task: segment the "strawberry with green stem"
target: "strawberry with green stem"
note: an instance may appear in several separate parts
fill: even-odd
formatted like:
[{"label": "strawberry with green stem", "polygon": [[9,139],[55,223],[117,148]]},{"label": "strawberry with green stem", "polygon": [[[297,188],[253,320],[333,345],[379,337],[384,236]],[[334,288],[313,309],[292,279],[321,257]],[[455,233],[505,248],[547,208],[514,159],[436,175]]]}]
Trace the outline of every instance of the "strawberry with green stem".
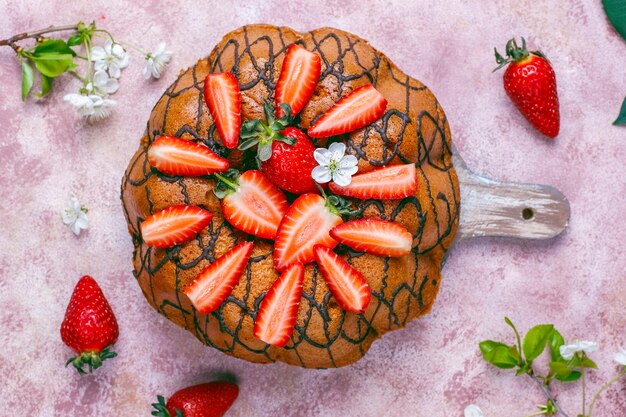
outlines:
[{"label": "strawberry with green stem", "polygon": [[233,383],[225,381],[215,381],[188,387],[180,390],[173,394],[166,402],[163,396],[157,396],[157,403],[151,404],[154,408],[151,414],[157,417],[223,417],[237,398],[239,393],[239,389],[237,385]]},{"label": "strawberry with green stem", "polygon": [[506,46],[506,57],[502,57],[494,47],[496,59],[498,66],[493,72],[507,65],[503,79],[505,91],[514,104],[529,122],[540,132],[550,138],[554,138],[558,135],[560,128],[560,115],[555,73],[550,63],[543,53],[539,51],[528,51],[525,39],[522,37],[522,44],[520,48],[514,39],[509,40]]}]

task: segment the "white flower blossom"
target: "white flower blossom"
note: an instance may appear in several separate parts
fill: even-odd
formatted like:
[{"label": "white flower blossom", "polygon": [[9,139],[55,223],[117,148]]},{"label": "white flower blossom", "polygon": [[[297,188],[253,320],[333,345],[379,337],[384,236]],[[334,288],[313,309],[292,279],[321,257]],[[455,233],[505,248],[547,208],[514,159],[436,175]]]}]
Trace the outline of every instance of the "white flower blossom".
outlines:
[{"label": "white flower blossom", "polygon": [[113,42],[109,39],[105,43],[104,47],[98,46],[93,47],[91,59],[94,63],[94,66],[97,71],[108,71],[108,74],[113,78],[119,78],[121,74],[121,69],[126,68],[129,63],[129,56],[122,46]]},{"label": "white flower blossom", "polygon": [[470,404],[465,408],[464,413],[464,417],[484,417],[484,415],[482,411],[478,406],[474,404]]},{"label": "white flower blossom", "polygon": [[109,78],[109,75],[104,70],[99,70],[94,73],[93,79],[93,83],[89,83],[85,86],[85,90],[90,94],[94,94],[104,96],[107,94],[113,94],[118,90],[119,86],[117,79],[113,78]]},{"label": "white flower blossom", "polygon": [[621,365],[626,366],[626,351],[624,348],[620,348],[614,355],[614,360],[620,364]]},{"label": "white flower blossom", "polygon": [[145,60],[146,58],[146,64],[143,71],[143,75],[145,79],[149,79],[151,76],[157,79],[160,78],[162,72],[169,61],[170,61],[172,54],[170,51],[166,51],[165,48],[166,46],[164,42],[160,42],[157,46],[154,52],[146,54]]},{"label": "white flower blossom", "polygon": [[352,180],[352,176],[358,171],[357,165],[358,161],[356,157],[352,155],[345,155],[346,147],[343,143],[337,142],[330,145],[329,149],[321,148],[317,148],[314,152],[314,157],[319,165],[312,170],[311,175],[314,180],[319,183],[329,183],[331,180],[340,186],[346,186],[350,184]]},{"label": "white flower blossom", "polygon": [[68,102],[74,106],[80,116],[88,119],[88,121],[99,121],[109,116],[111,112],[111,108],[115,106],[116,101],[104,98],[96,94],[89,94],[85,90],[85,94],[80,94],[72,93],[64,95],[64,100]]},{"label": "white flower blossom", "polygon": [[88,209],[80,203],[78,199],[74,193],[70,193],[66,209],[62,213],[63,223],[69,226],[72,231],[76,236],[80,236],[81,229],[87,229],[89,225],[89,220],[87,214]]},{"label": "white flower blossom", "polygon": [[590,341],[582,341],[576,340],[570,344],[560,346],[560,353],[563,358],[567,360],[571,360],[577,352],[583,352],[588,353],[596,351],[598,348],[598,344],[594,342]]}]

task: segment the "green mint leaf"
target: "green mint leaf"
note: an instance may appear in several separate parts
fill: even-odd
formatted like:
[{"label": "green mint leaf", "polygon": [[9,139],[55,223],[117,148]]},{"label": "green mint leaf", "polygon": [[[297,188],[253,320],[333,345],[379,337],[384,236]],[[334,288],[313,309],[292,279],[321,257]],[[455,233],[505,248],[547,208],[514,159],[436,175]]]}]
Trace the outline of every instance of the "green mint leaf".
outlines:
[{"label": "green mint leaf", "polygon": [[[626,98],[625,98],[622,104],[620,112],[617,118],[613,123],[613,125],[626,126]],[[624,19],[626,20],[626,16]]]},{"label": "green mint leaf", "polygon": [[511,347],[502,343],[490,340],[486,340],[479,343],[479,347],[485,360],[486,361],[495,366],[502,369],[509,369],[514,367],[519,364],[516,359],[510,352]]},{"label": "green mint leaf", "polygon": [[74,58],[69,54],[43,54],[38,56],[34,56],[33,59],[36,67],[40,72],[46,76],[53,78],[65,72],[72,63]]},{"label": "green mint leaf", "polygon": [[617,32],[626,40],[626,9],[624,6],[624,0],[603,0],[602,2],[606,13],[609,20]]},{"label": "green mint leaf", "polygon": [[51,54],[67,54],[75,56],[76,54],[68,45],[65,41],[58,39],[48,39],[38,44],[35,48],[33,54],[35,56]]},{"label": "green mint leaf", "polygon": [[24,101],[28,95],[33,87],[34,79],[34,72],[30,64],[26,61],[22,61],[22,91],[21,96]]},{"label": "green mint leaf", "polygon": [[35,93],[36,96],[40,98],[44,97],[47,93],[48,94],[52,87],[53,80],[54,79],[42,74],[41,77],[41,81],[42,89],[40,93]]},{"label": "green mint leaf", "polygon": [[80,33],[76,33],[68,38],[67,43],[68,46],[77,46],[81,44],[83,39]]},{"label": "green mint leaf", "polygon": [[554,327],[550,324],[542,324],[534,327],[530,329],[524,338],[523,343],[523,351],[527,361],[530,362],[537,358],[543,351],[551,334]]},{"label": "green mint leaf", "polygon": [[561,361],[562,357],[560,353],[560,348],[564,343],[564,339],[558,330],[553,329],[548,339],[548,344],[550,349],[551,359],[553,361]]}]

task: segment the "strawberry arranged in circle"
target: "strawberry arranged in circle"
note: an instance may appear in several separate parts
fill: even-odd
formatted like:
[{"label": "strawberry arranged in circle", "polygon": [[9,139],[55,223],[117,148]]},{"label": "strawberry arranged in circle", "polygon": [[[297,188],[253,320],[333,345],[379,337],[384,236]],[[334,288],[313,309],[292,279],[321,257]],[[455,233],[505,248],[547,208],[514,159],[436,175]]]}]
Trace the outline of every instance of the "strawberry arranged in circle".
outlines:
[{"label": "strawberry arranged in circle", "polygon": [[368,84],[354,90],[348,95],[342,98],[330,109],[320,117],[308,131],[308,135],[313,138],[321,138],[349,133],[364,127],[372,123],[381,118],[384,113],[387,106],[387,100],[377,91],[373,85]]},{"label": "strawberry arranged in circle", "polygon": [[250,170],[238,175],[238,171],[232,170],[223,175],[217,174],[216,177],[220,180],[214,192],[222,201],[222,209],[225,219],[236,228],[254,236],[269,239],[274,239],[279,225],[289,205],[283,192],[268,180],[260,170]]},{"label": "strawberry arranged in circle", "polygon": [[559,102],[558,98],[555,73],[550,63],[541,51],[527,51],[526,42],[522,37],[522,48],[518,47],[515,39],[510,39],[506,46],[506,59],[495,50],[496,60],[499,65],[496,70],[508,64],[503,79],[505,91],[515,105],[536,130],[553,139],[559,134],[560,125]]},{"label": "strawberry arranged in circle", "polygon": [[317,244],[332,248],[339,244],[328,234],[332,228],[343,222],[342,218],[338,210],[328,200],[317,194],[308,193],[298,197],[288,209],[280,224],[274,245],[274,262],[277,270],[282,271],[290,265],[297,262],[305,264],[314,261],[313,247]]},{"label": "strawberry arranged in circle", "polygon": [[302,293],[302,289],[304,278],[304,266],[300,263],[294,263],[285,269],[285,270],[272,286],[263,300],[256,317],[254,328],[254,336],[269,344],[280,347],[284,347],[291,337],[297,317],[298,309]]},{"label": "strawberry arranged in circle", "polygon": [[366,218],[346,222],[334,227],[330,232],[330,236],[339,242],[357,251],[364,252],[379,256],[392,257],[401,257],[409,254],[412,248],[413,237],[404,227],[397,223],[376,218]]},{"label": "strawberry arranged in circle", "polygon": [[272,144],[272,157],[261,163],[261,169],[273,183],[284,190],[297,194],[310,193],[318,192],[315,182],[311,176],[311,172],[317,165],[314,156],[315,147],[305,133],[294,127],[288,127],[280,132],[284,137],[295,139],[295,142],[291,145],[281,141],[274,141]]},{"label": "strawberry arranged in circle", "polygon": [[231,293],[245,269],[253,249],[253,242],[245,242],[236,246],[219,258],[200,273],[187,287],[184,292],[189,298],[198,312],[205,314],[210,313],[218,308],[226,299]]},{"label": "strawberry arranged in circle", "polygon": [[237,398],[239,393],[239,389],[237,385],[233,383],[225,381],[214,381],[211,382],[192,386],[179,390],[170,397],[166,403],[163,396],[157,396],[157,403],[152,404],[155,410],[151,414],[157,417],[223,417]]},{"label": "strawberry arranged in circle", "polygon": [[141,233],[143,241],[146,245],[159,248],[167,248],[187,241],[193,238],[203,229],[208,226],[214,214],[197,206],[178,205],[169,207],[150,216],[140,224]]},{"label": "strawberry arranged in circle", "polygon": [[[116,357],[116,353],[111,350],[119,335],[119,330],[116,318],[110,306],[98,284],[92,277],[85,275],[79,279],[70,299],[60,331],[63,342],[78,354],[67,361],[66,366],[71,363],[81,375],[99,368],[104,360]],[[86,364],[88,371],[83,369]]]},{"label": "strawberry arranged in circle", "polygon": [[331,250],[333,249],[320,245],[314,245],[314,252],[315,259],[330,290],[340,306],[346,311],[356,313],[363,313],[369,304],[371,299],[371,289],[360,272],[353,268],[342,258]]},{"label": "strawberry arranged in circle", "polygon": [[283,117],[284,113],[279,104],[284,103],[289,105],[293,116],[297,115],[305,106],[312,96],[317,82],[321,72],[321,60],[319,56],[311,52],[296,44],[292,44],[287,51],[276,87],[275,95],[277,104],[276,113],[277,118]]},{"label": "strawberry arranged in circle", "polygon": [[237,79],[232,73],[207,74],[204,85],[204,97],[216,126],[219,135],[225,147],[230,149],[235,148],[238,144],[241,126],[241,94]]},{"label": "strawberry arranged in circle", "polygon": [[161,136],[154,140],[148,152],[148,159],[151,165],[160,171],[168,175],[185,176],[201,176],[226,171],[229,167],[228,161],[220,157],[204,145],[197,144],[191,141],[175,137],[165,136]]},{"label": "strawberry arranged in circle", "polygon": [[417,189],[416,169],[414,164],[408,164],[404,165],[392,165],[352,177],[351,183],[348,186],[342,187],[332,182],[329,184],[330,190],[339,195],[364,199],[370,199],[391,200],[400,199],[414,195]]}]

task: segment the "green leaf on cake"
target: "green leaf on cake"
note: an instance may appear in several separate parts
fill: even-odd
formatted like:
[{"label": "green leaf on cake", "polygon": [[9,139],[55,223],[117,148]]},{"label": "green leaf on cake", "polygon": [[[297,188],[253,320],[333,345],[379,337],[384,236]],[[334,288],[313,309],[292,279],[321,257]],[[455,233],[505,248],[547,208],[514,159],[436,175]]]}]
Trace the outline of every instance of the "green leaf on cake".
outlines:
[{"label": "green leaf on cake", "polygon": [[626,98],[625,98],[621,107],[621,109],[619,114],[617,118],[613,123],[615,125],[626,126]]},{"label": "green leaf on cake", "polygon": [[606,13],[610,22],[618,33],[626,40],[626,5],[624,0],[603,0],[602,2]]}]

